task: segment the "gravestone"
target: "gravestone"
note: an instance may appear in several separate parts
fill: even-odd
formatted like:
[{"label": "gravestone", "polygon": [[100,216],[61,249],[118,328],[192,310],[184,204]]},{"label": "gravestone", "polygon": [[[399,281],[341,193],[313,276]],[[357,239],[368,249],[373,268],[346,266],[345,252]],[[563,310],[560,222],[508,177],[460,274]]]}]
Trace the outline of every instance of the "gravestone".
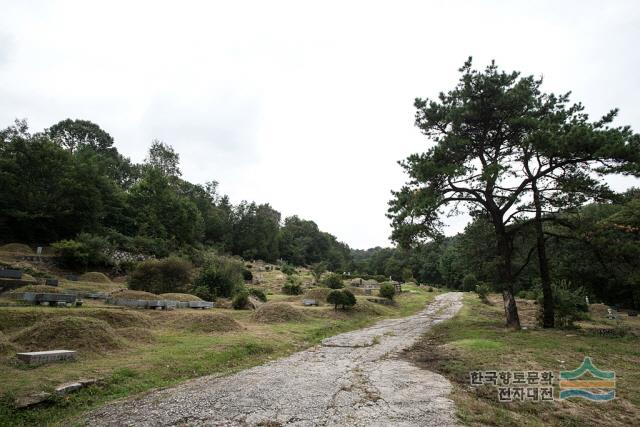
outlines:
[{"label": "gravestone", "polygon": [[304,299],[303,301],[303,305],[306,306],[318,306],[318,301],[314,299]]},{"label": "gravestone", "polygon": [[66,304],[67,303],[71,304],[76,302],[77,296],[73,294],[67,294],[45,293],[37,293],[36,296],[36,303],[40,303],[42,305],[48,305],[48,303],[57,303],[61,302]]},{"label": "gravestone", "polygon": [[608,309],[607,310],[607,319],[609,319],[613,320],[617,319],[617,316],[614,311],[610,308]]},{"label": "gravestone", "polygon": [[52,350],[48,351],[28,352],[21,353],[17,353],[17,358],[31,365],[49,363],[62,361],[75,360],[76,358],[76,351],[66,350]]},{"label": "gravestone", "polygon": [[46,281],[46,285],[53,286],[58,286],[59,282],[57,278],[47,278]]},{"label": "gravestone", "polygon": [[18,280],[22,278],[22,271],[18,270],[10,269],[0,269],[0,278],[13,279],[18,279]]}]

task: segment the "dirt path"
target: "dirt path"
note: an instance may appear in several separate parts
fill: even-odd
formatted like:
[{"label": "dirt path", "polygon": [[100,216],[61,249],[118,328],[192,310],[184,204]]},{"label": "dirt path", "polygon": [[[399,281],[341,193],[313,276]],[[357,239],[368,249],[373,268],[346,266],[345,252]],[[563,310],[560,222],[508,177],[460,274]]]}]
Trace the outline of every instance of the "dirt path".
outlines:
[{"label": "dirt path", "polygon": [[285,358],[224,377],[203,377],[173,388],[155,391],[138,398],[113,403],[89,414],[85,422],[91,426],[111,425],[124,426],[194,425],[238,426],[245,425],[345,426],[436,425],[440,427],[456,425],[453,402],[447,398],[451,385],[443,376],[417,368],[408,362],[397,357],[398,353],[412,345],[419,336],[432,325],[452,317],[461,307],[461,293],[440,294],[422,313],[409,317],[382,321],[371,327],[335,336],[324,340],[321,345]]}]

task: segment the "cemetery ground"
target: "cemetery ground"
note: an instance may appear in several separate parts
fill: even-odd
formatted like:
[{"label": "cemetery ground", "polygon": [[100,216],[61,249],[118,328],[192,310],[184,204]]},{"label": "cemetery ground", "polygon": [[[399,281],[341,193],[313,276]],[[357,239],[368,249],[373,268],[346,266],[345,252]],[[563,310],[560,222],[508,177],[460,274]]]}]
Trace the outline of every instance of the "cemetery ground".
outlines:
[{"label": "cemetery ground", "polygon": [[[414,285],[407,285],[393,306],[374,304],[361,295],[354,309],[335,311],[332,306],[323,303],[318,307],[303,307],[301,301],[304,296],[290,296],[277,293],[280,272],[263,273],[263,283],[270,303],[276,302],[290,306],[295,315],[288,321],[276,318],[258,318],[255,311],[217,308],[206,310],[179,309],[170,311],[130,309],[108,306],[101,301],[86,300],[82,307],[66,308],[31,306],[5,306],[0,308],[0,425],[36,425],[66,423],[81,413],[110,401],[157,388],[175,385],[190,379],[207,375],[225,375],[300,351],[316,344],[326,337],[367,326],[384,318],[402,317],[418,312],[438,294]],[[17,350],[50,349],[55,348],[78,350],[78,360],[34,367],[23,364],[13,357]],[[43,391],[50,392],[60,384],[81,379],[98,379],[97,383],[67,395],[54,397],[49,401],[27,409],[15,409],[16,399]],[[62,280],[59,288],[108,291],[125,285],[116,283],[71,282]]]},{"label": "cemetery ground", "polygon": [[[517,300],[524,329],[515,332],[505,330],[502,302],[498,295],[492,295],[488,304],[481,302],[475,294],[465,294],[463,309],[453,319],[435,326],[424,335],[422,339],[405,354],[407,358],[425,369],[440,373],[453,383],[452,398],[456,403],[459,420],[466,425],[529,426],[555,425],[572,426],[585,426],[640,425],[640,319],[620,313],[617,320],[607,320],[604,305],[592,304],[590,308],[590,320],[578,322],[575,329],[542,329],[535,326],[536,305],[531,301]],[[504,403],[498,401],[497,389],[492,384],[473,388],[470,383],[469,371],[553,371],[556,376],[560,370],[572,370],[578,367],[585,356],[589,356],[599,369],[616,372],[616,398],[610,402],[593,402],[578,398],[561,401]]]}]

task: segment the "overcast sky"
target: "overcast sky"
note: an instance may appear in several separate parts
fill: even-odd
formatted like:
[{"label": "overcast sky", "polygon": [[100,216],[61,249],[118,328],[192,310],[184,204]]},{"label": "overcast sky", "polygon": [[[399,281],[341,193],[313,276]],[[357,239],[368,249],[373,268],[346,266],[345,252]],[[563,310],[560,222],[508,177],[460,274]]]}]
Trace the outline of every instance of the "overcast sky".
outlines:
[{"label": "overcast sky", "polygon": [[[269,203],[285,216],[296,214],[310,220],[356,249],[389,244],[390,225],[385,215],[391,189],[398,189],[406,179],[396,162],[430,145],[413,125],[413,98],[434,96],[455,86],[458,69],[470,54],[479,68],[495,58],[499,66],[545,77],[546,91],[573,91],[573,99],[582,101],[594,117],[613,107],[620,107],[619,124],[629,124],[640,130],[640,3],[636,1],[414,1],[319,1],[315,2],[237,1],[56,1],[0,0],[0,127],[10,125],[15,118],[27,118],[33,130],[40,130],[66,118],[89,119],[113,135],[119,151],[140,162],[154,137],[167,142],[180,153],[183,176],[196,184],[216,179],[235,204],[243,199]],[[463,229],[465,217],[452,222],[449,234]],[[617,180],[613,184],[620,189],[632,182]]]}]

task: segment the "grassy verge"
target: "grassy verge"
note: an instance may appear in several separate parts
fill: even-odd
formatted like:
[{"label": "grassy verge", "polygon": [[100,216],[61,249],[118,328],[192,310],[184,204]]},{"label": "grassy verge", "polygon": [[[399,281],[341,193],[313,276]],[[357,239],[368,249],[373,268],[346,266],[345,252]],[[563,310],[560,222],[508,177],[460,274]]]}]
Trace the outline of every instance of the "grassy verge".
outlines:
[{"label": "grassy verge", "polygon": [[[519,331],[508,331],[503,326],[503,308],[498,304],[483,304],[475,295],[467,294],[461,312],[451,320],[438,325],[428,332],[406,355],[421,367],[441,373],[451,380],[454,386],[452,397],[456,403],[460,420],[467,425],[486,425],[509,426],[517,425],[538,426],[547,425],[580,426],[640,425],[640,340],[637,336],[611,337],[596,336],[582,330],[547,330],[530,328]],[[497,389],[493,386],[470,387],[469,371],[530,371],[553,371],[556,376],[560,370],[572,370],[578,367],[585,356],[590,356],[596,366],[604,370],[615,370],[617,379],[616,399],[610,402],[598,403],[576,398],[561,401],[502,403],[498,401]],[[558,388],[556,384],[554,397],[558,398]]]},{"label": "grassy verge", "polygon": [[[316,344],[328,336],[367,326],[383,318],[404,316],[417,312],[438,294],[410,286],[409,291],[398,297],[396,306],[380,306],[366,302],[365,298],[359,299],[359,309],[335,312],[328,306],[303,309],[298,301],[294,303],[308,315],[300,322],[262,324],[252,321],[251,312],[217,309],[213,310],[231,317],[242,325],[242,330],[222,333],[202,333],[177,329],[180,314],[205,315],[206,311],[149,312],[135,311],[151,321],[151,326],[131,332],[131,327],[120,329],[109,317],[104,320],[112,322],[115,333],[128,330],[132,333],[147,332],[138,339],[122,333],[123,349],[98,354],[80,353],[79,361],[31,368],[20,365],[10,358],[0,358],[0,425],[55,425],[68,422],[82,412],[110,401],[161,387],[168,387],[202,375],[224,375],[288,355]],[[24,410],[14,409],[14,398],[40,391],[50,391],[60,383],[77,380],[83,378],[102,378],[101,383],[84,389],[48,404]],[[15,336],[20,330],[19,322],[31,321],[31,312],[37,310],[54,316],[57,310],[72,310],[48,308],[0,308],[2,316],[6,321],[5,338]],[[88,307],[74,309],[77,316],[90,317],[101,309]]]}]

